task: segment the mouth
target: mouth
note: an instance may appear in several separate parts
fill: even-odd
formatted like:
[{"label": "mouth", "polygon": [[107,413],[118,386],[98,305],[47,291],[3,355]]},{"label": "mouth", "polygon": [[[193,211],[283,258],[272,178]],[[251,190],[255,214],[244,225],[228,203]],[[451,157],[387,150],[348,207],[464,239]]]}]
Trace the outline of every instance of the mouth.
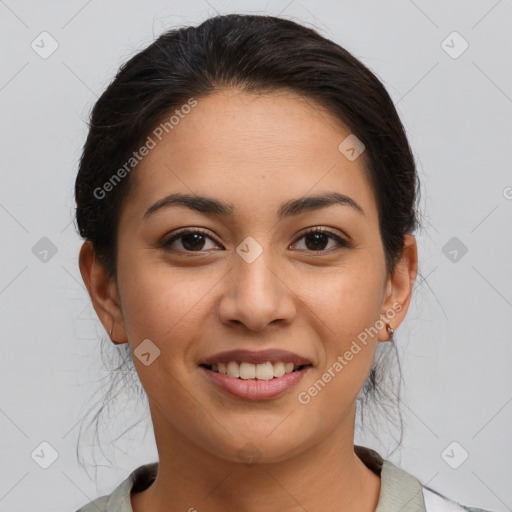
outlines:
[{"label": "mouth", "polygon": [[251,401],[275,399],[290,391],[302,381],[313,368],[313,364],[296,364],[289,362],[284,369],[285,363],[279,361],[275,363],[268,362],[257,364],[234,361],[227,363],[220,362],[216,364],[201,363],[199,367],[209,383],[213,384],[214,388],[237,398]]},{"label": "mouth", "polygon": [[257,351],[239,348],[214,354],[199,361],[198,367],[206,378],[208,383],[213,384],[215,388],[241,399],[254,400],[265,400],[279,397],[290,391],[294,387],[312,371],[314,367],[313,361],[298,354],[278,348],[272,348]]},{"label": "mouth", "polygon": [[298,372],[313,366],[310,364],[296,364],[292,362],[288,362],[278,361],[274,362],[268,361],[264,363],[257,364],[241,361],[230,361],[228,362],[220,362],[216,364],[200,364],[199,366],[216,373],[228,376],[229,377],[242,380],[259,380],[266,381],[280,378],[287,374]]}]

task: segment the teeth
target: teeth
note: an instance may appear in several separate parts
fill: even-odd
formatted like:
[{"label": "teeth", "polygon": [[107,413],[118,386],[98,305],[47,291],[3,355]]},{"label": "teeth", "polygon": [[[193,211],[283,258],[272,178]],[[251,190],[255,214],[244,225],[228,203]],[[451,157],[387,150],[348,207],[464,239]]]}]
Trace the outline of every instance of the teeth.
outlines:
[{"label": "teeth", "polygon": [[277,362],[273,364],[273,368],[274,376],[276,377],[280,377],[284,375],[286,373],[285,368],[285,364],[282,362]]},{"label": "teeth", "polygon": [[[243,379],[252,379],[256,378],[256,365],[250,363],[242,362],[239,367],[240,374],[240,378]],[[235,364],[237,364],[236,361]]]},{"label": "teeth", "polygon": [[236,378],[240,377],[240,367],[237,362],[233,361],[230,361],[227,365],[227,375]]},{"label": "teeth", "polygon": [[275,377],[281,377],[285,374],[293,372],[298,366],[291,362],[286,362],[286,363],[279,361],[274,363],[268,362],[260,364],[254,364],[246,362],[239,363],[235,361],[231,361],[227,363],[221,362],[212,365],[212,370],[234,378],[240,378],[245,380],[249,379],[270,380]]}]

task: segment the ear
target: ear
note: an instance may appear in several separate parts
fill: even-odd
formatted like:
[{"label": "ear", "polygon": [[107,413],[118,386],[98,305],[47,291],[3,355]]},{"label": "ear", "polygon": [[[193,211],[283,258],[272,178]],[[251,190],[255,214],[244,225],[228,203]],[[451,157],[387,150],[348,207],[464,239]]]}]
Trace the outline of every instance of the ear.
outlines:
[{"label": "ear", "polygon": [[127,339],[122,312],[115,279],[109,276],[104,266],[96,257],[92,242],[86,241],[82,246],[79,255],[79,265],[81,274],[90,296],[94,308],[107,333],[112,329],[111,338],[117,343],[126,343]]},{"label": "ear", "polygon": [[417,275],[418,265],[417,245],[415,237],[411,234],[404,235],[404,247],[402,255],[393,272],[386,284],[385,297],[381,314],[381,318],[384,324],[383,328],[379,332],[378,337],[379,341],[390,341],[390,336],[386,327],[386,321],[395,331],[405,317],[408,310],[411,299],[413,287]]}]

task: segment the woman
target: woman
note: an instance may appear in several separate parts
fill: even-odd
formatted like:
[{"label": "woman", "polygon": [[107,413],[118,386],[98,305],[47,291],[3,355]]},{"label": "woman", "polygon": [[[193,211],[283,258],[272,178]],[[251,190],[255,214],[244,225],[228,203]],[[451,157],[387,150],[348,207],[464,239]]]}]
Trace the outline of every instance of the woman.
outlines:
[{"label": "woman", "polygon": [[418,268],[416,240],[418,178],[406,136],[391,99],[378,79],[346,50],[297,23],[269,16],[228,15],[212,18],[198,26],[169,31],[126,63],[95,105],[76,183],[77,223],[84,241],[78,263],[97,314],[115,344],[128,344],[139,379],[148,397],[160,461],[139,467],[111,493],[81,507],[80,512],[103,510],[110,512],[257,510],[328,510],[395,511],[480,510],[462,506],[435,492],[370,448],[353,445],[357,396],[378,386],[374,361],[378,343],[389,341],[407,313]]}]

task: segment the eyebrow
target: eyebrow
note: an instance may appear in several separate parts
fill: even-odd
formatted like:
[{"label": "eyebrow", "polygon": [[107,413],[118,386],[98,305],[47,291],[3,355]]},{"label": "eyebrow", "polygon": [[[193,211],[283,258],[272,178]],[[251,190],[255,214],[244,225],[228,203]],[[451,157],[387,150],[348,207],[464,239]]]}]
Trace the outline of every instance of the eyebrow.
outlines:
[{"label": "eyebrow", "polygon": [[[233,216],[234,208],[233,204],[225,203],[213,198],[199,195],[175,193],[162,198],[147,209],[143,216],[143,221],[158,211],[173,206],[183,206],[204,214],[225,217]],[[337,204],[349,206],[363,216],[366,216],[361,206],[348,196],[333,192],[323,194],[308,196],[301,198],[290,200],[282,204],[277,213],[279,219],[298,215],[310,211],[316,210]]]}]

